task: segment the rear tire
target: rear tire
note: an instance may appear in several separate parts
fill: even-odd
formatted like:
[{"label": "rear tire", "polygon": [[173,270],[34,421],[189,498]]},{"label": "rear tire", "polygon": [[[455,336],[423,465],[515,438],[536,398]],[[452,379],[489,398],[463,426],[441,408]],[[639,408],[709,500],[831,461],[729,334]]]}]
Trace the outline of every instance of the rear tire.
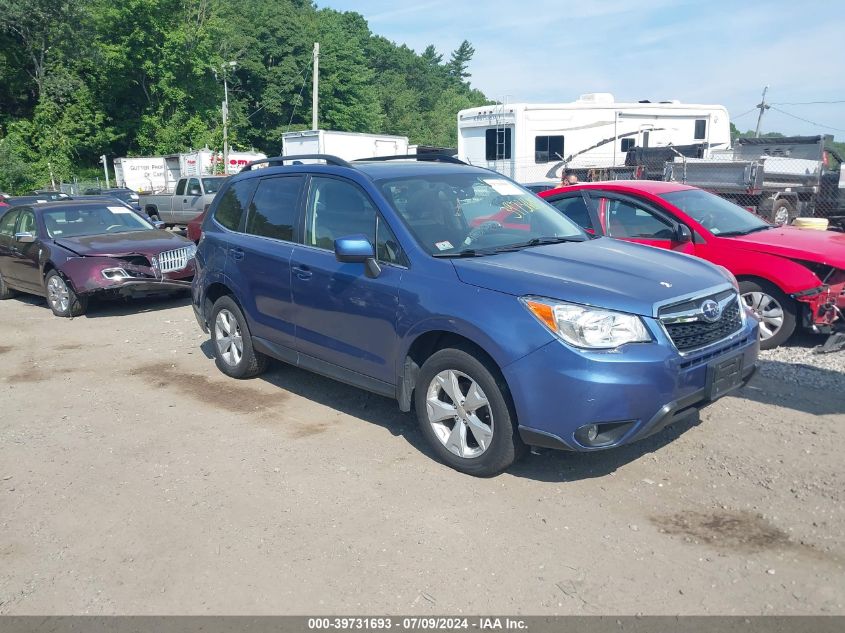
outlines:
[{"label": "rear tire", "polygon": [[45,292],[48,304],[55,316],[66,318],[70,318],[83,315],[87,309],[88,303],[87,297],[78,297],[71,285],[55,270],[50,270],[45,277]]},{"label": "rear tire", "polygon": [[739,282],[740,293],[743,303],[754,311],[760,321],[760,349],[765,350],[776,348],[788,340],[796,330],[798,308],[797,303],[772,283],[764,280],[744,280]]},{"label": "rear tire", "polygon": [[493,476],[503,471],[524,454],[526,448],[518,434],[515,416],[508,391],[497,370],[475,356],[460,349],[447,348],[437,352],[427,359],[420,370],[415,389],[415,406],[421,431],[441,461],[460,472],[481,477]]},{"label": "rear tire", "polygon": [[12,298],[18,293],[14,290],[8,287],[1,273],[0,276],[0,300],[4,300]]},{"label": "rear tire", "polygon": [[251,338],[245,318],[237,303],[229,296],[223,296],[213,304],[209,326],[216,364],[221,372],[233,378],[244,379],[256,376],[265,371],[269,360],[266,356],[254,350]]},{"label": "rear tire", "polygon": [[775,225],[789,225],[796,216],[797,218],[797,212],[792,203],[786,200],[776,200],[774,203],[768,219]]}]

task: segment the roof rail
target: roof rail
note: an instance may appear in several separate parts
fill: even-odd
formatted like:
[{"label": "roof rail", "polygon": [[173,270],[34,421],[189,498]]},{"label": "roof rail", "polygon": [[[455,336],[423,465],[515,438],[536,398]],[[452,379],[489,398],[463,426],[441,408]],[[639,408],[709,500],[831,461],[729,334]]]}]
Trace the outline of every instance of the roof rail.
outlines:
[{"label": "roof rail", "polygon": [[353,162],[359,162],[372,161],[383,162],[397,160],[403,160],[414,159],[418,161],[425,161],[440,162],[465,165],[468,164],[453,156],[435,153],[425,153],[421,154],[394,155],[363,158],[354,160]]},{"label": "roof rail", "polygon": [[281,165],[287,162],[299,160],[323,160],[328,164],[346,167],[352,167],[348,162],[336,156],[325,154],[302,154],[304,155],[280,156],[267,158],[253,161],[244,166],[241,172],[250,171],[254,166],[266,163],[271,166],[274,165]]}]

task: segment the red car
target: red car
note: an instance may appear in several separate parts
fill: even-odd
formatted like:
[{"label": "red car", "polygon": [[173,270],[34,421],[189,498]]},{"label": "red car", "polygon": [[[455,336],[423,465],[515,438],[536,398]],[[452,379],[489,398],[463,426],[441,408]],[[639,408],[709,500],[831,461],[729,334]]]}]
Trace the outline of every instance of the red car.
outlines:
[{"label": "red car", "polygon": [[[736,276],[744,302],[760,319],[761,349],[771,349],[785,342],[800,324],[817,332],[829,333],[845,307],[845,233],[773,226],[750,212],[720,197],[695,187],[660,181],[609,181],[583,184],[545,191],[538,194],[589,232],[687,253],[723,266]],[[503,223],[514,220],[499,217],[489,219]]]},{"label": "red car", "polygon": [[207,210],[207,209],[187,223],[186,234],[187,238],[196,244],[198,243],[202,235],[202,226]]}]

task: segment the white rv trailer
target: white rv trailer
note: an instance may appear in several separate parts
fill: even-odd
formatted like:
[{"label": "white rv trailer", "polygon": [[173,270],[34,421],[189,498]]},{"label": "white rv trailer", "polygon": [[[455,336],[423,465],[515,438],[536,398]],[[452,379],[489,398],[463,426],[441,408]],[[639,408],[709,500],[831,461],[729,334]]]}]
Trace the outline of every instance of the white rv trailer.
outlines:
[{"label": "white rv trailer", "polygon": [[309,130],[305,131],[283,133],[282,156],[290,156],[308,154],[330,154],[346,160],[351,160],[390,155],[406,155],[408,151],[408,138],[403,136],[344,132],[327,130]]},{"label": "white rv trailer", "polygon": [[458,113],[458,157],[469,163],[494,169],[522,183],[559,181],[562,169],[585,169],[623,167],[627,151],[634,147],[653,147],[702,143],[712,150],[726,149],[730,144],[729,116],[725,107],[718,105],[683,104],[677,101],[657,102],[616,102],[611,93],[583,94],[576,102],[556,104],[537,104],[521,103],[489,105],[463,110]]}]

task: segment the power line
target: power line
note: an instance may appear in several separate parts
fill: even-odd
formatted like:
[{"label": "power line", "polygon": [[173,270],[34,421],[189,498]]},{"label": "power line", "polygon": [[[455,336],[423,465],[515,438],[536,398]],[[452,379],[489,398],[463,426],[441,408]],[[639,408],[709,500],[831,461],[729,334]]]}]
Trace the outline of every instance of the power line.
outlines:
[{"label": "power line", "polygon": [[811,124],[815,126],[836,131],[845,133],[845,129],[835,127],[823,124],[806,119],[790,113],[783,110],[774,106],[770,106],[772,109],[792,118],[799,120],[803,122]]},{"label": "power line", "polygon": [[833,100],[829,101],[820,101],[798,102],[777,102],[769,105],[806,105],[829,104],[845,104],[845,100]]},{"label": "power line", "polygon": [[733,119],[735,120],[751,113],[756,110],[758,110],[756,106],[752,108],[741,114],[734,116]]}]

